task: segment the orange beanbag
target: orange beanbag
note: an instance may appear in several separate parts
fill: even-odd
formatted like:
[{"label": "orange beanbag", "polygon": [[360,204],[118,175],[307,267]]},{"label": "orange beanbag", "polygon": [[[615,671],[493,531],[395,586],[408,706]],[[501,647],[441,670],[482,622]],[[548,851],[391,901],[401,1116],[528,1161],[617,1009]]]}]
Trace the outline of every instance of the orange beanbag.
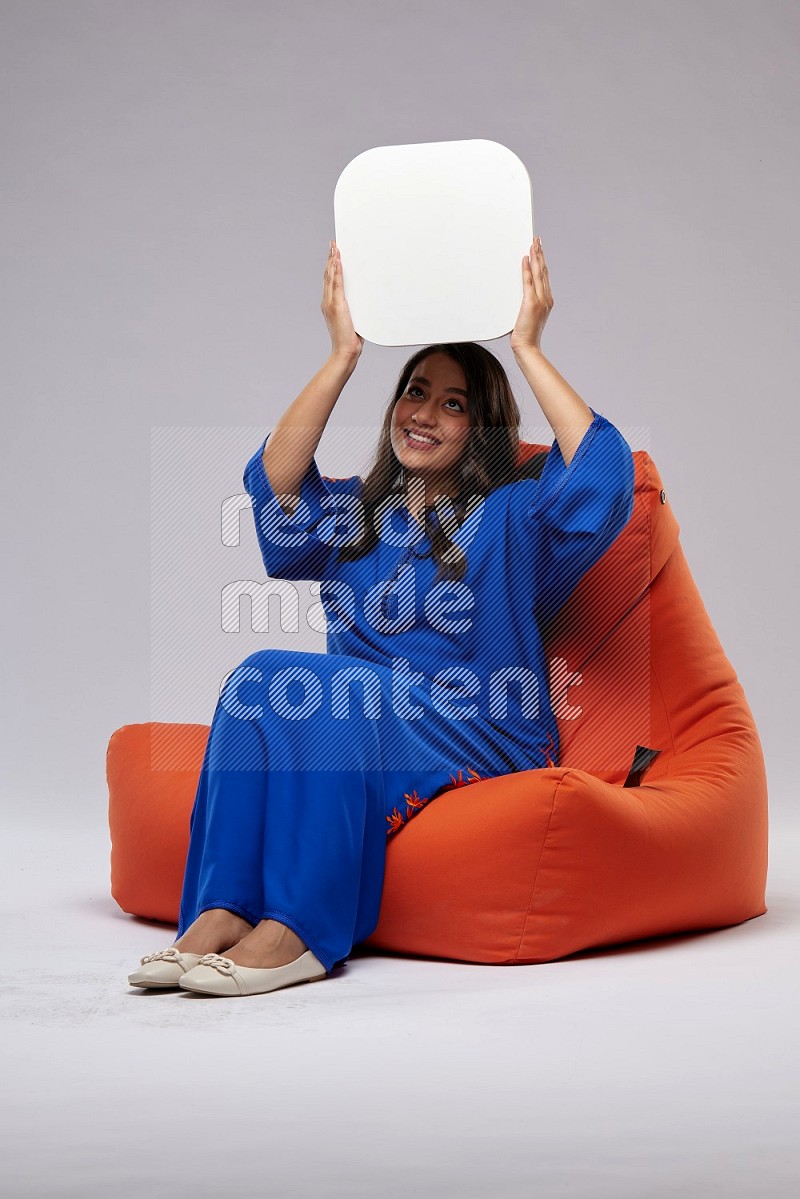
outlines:
[{"label": "orange beanbag", "polygon": [[[561,746],[559,765],[479,781],[459,780],[389,842],[379,924],[364,944],[399,952],[486,963],[533,963],[554,960],[579,950],[660,935],[732,925],[765,913],[768,836],[766,775],[762,747],[743,690],[711,624],[679,544],[679,529],[649,454],[635,450],[636,490],[632,518],[608,551],[585,576],[544,635]],[[122,727],[111,735],[107,753],[112,895],[125,912],[177,924],[190,821],[209,726],[152,722]],[[550,448],[522,442],[520,461]]]}]

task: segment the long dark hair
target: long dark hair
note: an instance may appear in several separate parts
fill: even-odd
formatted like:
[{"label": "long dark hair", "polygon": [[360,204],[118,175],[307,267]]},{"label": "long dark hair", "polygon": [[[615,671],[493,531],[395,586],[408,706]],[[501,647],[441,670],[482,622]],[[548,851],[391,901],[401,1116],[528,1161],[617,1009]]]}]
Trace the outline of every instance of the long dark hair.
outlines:
[{"label": "long dark hair", "polygon": [[[415,352],[401,369],[394,392],[385,412],[377,446],[360,492],[365,518],[362,535],[338,549],[341,560],[352,561],[368,553],[377,544],[379,532],[374,512],[390,495],[405,498],[405,471],[390,442],[393,411],[417,365],[432,353],[444,353],[460,365],[465,375],[470,419],[470,432],[456,472],[457,492],[450,500],[460,526],[464,521],[470,496],[485,496],[494,489],[519,477],[516,465],[519,449],[520,411],[504,368],[494,354],[476,342],[435,343]],[[466,556],[450,539],[441,524],[433,518],[433,506],[425,506],[424,529],[430,538],[431,550],[424,557],[432,556],[437,565],[436,579],[461,579],[466,570]]]}]

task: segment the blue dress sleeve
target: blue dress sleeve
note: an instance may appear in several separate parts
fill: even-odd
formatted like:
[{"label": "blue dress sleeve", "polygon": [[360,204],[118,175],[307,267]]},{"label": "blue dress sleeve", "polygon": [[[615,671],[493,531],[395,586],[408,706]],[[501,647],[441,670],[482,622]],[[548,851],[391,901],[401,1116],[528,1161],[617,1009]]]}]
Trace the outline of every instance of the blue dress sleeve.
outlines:
[{"label": "blue dress sleeve", "polygon": [[593,419],[567,467],[564,462],[558,442],[554,440],[532,499],[527,503],[527,517],[530,523],[535,561],[536,596],[534,610],[539,624],[546,624],[567,601],[584,574],[602,557],[629,521],[633,508],[635,475],[632,450],[615,425],[591,408]]},{"label": "blue dress sleeve", "polygon": [[290,516],[283,512],[264,468],[262,457],[269,433],[244,469],[243,484],[251,499],[259,548],[268,576],[280,579],[324,580],[338,546],[350,539],[359,527],[360,504],[357,496],[363,480],[357,475],[336,479],[322,476],[313,458],[301,483],[298,503]]}]

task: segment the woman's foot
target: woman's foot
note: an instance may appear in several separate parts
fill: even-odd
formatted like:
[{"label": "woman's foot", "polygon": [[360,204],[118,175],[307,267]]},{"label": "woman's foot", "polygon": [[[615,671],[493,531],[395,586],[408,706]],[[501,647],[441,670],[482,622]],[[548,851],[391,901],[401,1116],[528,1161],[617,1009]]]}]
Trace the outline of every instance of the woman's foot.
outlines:
[{"label": "woman's foot", "polygon": [[230,947],[235,945],[253,929],[253,925],[243,918],[226,909],[217,908],[204,911],[174,944],[179,951],[196,954],[223,953]]},{"label": "woman's foot", "polygon": [[228,957],[238,965],[260,969],[276,968],[294,961],[306,951],[307,946],[290,928],[272,918],[262,921],[248,932],[232,947],[224,951],[223,956]]}]

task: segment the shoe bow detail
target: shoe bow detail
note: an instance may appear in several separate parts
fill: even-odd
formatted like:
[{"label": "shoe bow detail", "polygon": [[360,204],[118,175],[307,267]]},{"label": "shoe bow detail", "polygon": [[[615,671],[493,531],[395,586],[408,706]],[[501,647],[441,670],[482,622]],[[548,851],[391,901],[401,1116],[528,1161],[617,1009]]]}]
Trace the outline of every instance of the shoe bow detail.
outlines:
[{"label": "shoe bow detail", "polygon": [[223,974],[232,975],[235,969],[236,965],[232,960],[222,955],[215,953],[209,953],[201,956],[198,966],[203,965],[211,966]]},{"label": "shoe bow detail", "polygon": [[180,957],[180,950],[173,946],[160,950],[145,956],[141,958],[140,964],[144,965],[154,961],[162,960],[167,961],[179,961]]}]

